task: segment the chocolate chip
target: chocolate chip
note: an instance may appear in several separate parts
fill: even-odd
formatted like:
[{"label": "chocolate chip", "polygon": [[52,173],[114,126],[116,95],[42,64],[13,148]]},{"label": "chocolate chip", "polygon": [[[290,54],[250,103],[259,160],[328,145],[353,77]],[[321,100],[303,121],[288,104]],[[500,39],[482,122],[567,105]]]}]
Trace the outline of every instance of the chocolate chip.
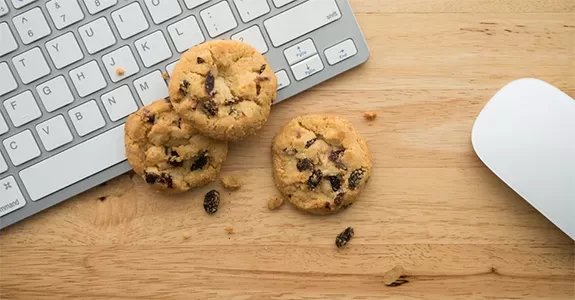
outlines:
[{"label": "chocolate chip", "polygon": [[194,161],[190,169],[191,171],[195,171],[201,169],[202,169],[208,164],[209,160],[209,156],[207,152],[208,151],[202,151],[200,152],[199,152]]},{"label": "chocolate chip", "polygon": [[338,248],[342,248],[344,246],[352,239],[354,235],[354,231],[352,227],[348,227],[336,237],[336,239],[335,243]]},{"label": "chocolate chip", "polygon": [[261,85],[258,83],[256,83],[256,95],[259,95],[261,90]]},{"label": "chocolate chip", "polygon": [[145,116],[145,120],[147,123],[154,124],[155,122],[155,116],[154,114],[150,114]]},{"label": "chocolate chip", "polygon": [[334,163],[337,168],[339,169],[346,170],[347,172],[347,167],[340,161],[337,161]]},{"label": "chocolate chip", "polygon": [[256,79],[258,82],[268,81],[269,79],[269,77],[265,76],[257,76]]},{"label": "chocolate chip", "polygon": [[179,87],[179,91],[184,95],[186,95],[188,93],[189,85],[190,87],[190,82],[188,80],[184,79],[181,83]]},{"label": "chocolate chip", "polygon": [[243,99],[236,96],[233,96],[232,99],[227,99],[224,101],[224,105],[229,106],[229,105],[233,105],[238,103],[244,101]]},{"label": "chocolate chip", "polygon": [[338,175],[334,176],[329,176],[329,180],[332,188],[332,191],[336,192],[337,191],[341,188],[341,177]]},{"label": "chocolate chip", "polygon": [[175,167],[181,167],[183,164],[183,159],[177,155],[177,152],[173,151],[172,153],[176,152],[176,155],[173,155],[168,158],[168,164]]},{"label": "chocolate chip", "polygon": [[102,201],[106,200],[107,196],[102,196],[98,198],[101,202]]},{"label": "chocolate chip", "polygon": [[160,178],[160,182],[166,184],[168,188],[173,188],[173,182],[172,178],[169,174],[163,173],[162,173]]},{"label": "chocolate chip", "polygon": [[264,64],[260,67],[259,73],[262,74],[266,68],[266,66],[268,65]]},{"label": "chocolate chip", "polygon": [[145,179],[146,183],[152,184],[156,182],[159,178],[159,176],[155,174],[147,173],[145,175]]},{"label": "chocolate chip", "polygon": [[366,172],[366,169],[364,168],[353,170],[350,176],[348,181],[348,185],[349,189],[354,190],[359,186],[363,177]]},{"label": "chocolate chip", "polygon": [[298,171],[302,172],[306,170],[309,170],[313,168],[313,164],[312,160],[308,158],[303,158],[305,159],[298,159],[296,166],[297,166]]},{"label": "chocolate chip", "polygon": [[181,129],[181,123],[182,119],[180,117],[177,122],[177,127]]},{"label": "chocolate chip", "polygon": [[317,141],[317,137],[312,139],[308,141],[307,140],[305,147],[306,149],[310,147]]},{"label": "chocolate chip", "polygon": [[318,186],[322,178],[322,171],[319,169],[315,169],[317,170],[313,170],[312,173],[308,179],[307,184],[309,190],[313,190],[314,189]]},{"label": "chocolate chip", "polygon": [[330,209],[331,205],[330,202],[325,202],[324,208],[325,207],[326,209]]},{"label": "chocolate chip", "polygon": [[238,110],[234,108],[230,108],[229,113],[228,111],[228,115],[232,116],[237,119],[238,118],[243,114]]},{"label": "chocolate chip", "polygon": [[337,150],[330,152],[329,156],[328,157],[330,161],[335,162],[339,160],[341,156],[345,151],[345,149],[340,149],[342,150]]},{"label": "chocolate chip", "polygon": [[220,202],[220,193],[216,190],[212,190],[207,193],[206,193],[203,204],[204,209],[209,215],[216,213],[218,209]]},{"label": "chocolate chip", "polygon": [[203,112],[209,116],[215,116],[218,112],[218,107],[215,101],[210,99],[211,100],[204,101],[202,105],[202,108]]},{"label": "chocolate chip", "polygon": [[165,97],[164,99],[167,103],[171,103],[170,97],[168,96],[169,97]]},{"label": "chocolate chip", "polygon": [[197,62],[198,64],[202,64],[206,62],[205,61],[203,58],[199,57],[197,57]]},{"label": "chocolate chip", "polygon": [[[340,206],[342,204],[344,195],[345,195],[344,193],[341,193],[337,194],[337,195],[334,200],[334,204],[337,206]],[[351,203],[348,205],[348,206],[351,205]],[[343,208],[347,208],[347,205],[346,207]]]},{"label": "chocolate chip", "polygon": [[212,93],[214,88],[215,83],[215,79],[211,71],[209,71],[206,76],[205,81],[205,90],[208,95],[213,96],[214,94]]}]

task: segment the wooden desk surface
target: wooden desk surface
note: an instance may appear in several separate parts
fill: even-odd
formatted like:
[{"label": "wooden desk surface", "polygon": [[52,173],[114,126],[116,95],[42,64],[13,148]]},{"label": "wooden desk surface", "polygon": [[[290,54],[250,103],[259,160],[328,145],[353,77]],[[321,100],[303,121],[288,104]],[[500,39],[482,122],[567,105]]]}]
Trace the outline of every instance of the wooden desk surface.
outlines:
[{"label": "wooden desk surface", "polygon": [[[151,191],[138,179],[127,174],[0,232],[0,299],[432,299],[573,299],[575,295],[575,243],[500,181],[476,157],[469,142],[473,120],[493,93],[511,80],[532,75],[554,84],[575,98],[575,0],[351,0],[371,49],[371,59],[364,65],[274,107],[270,121],[258,136],[232,146],[223,174],[240,174],[246,182],[239,192],[224,193],[221,211],[210,217],[202,210],[202,196],[208,188],[180,196],[168,197]],[[269,197],[277,194],[271,178],[270,140],[281,126],[296,115],[319,112],[337,113],[349,119],[366,137],[374,158],[374,175],[360,200],[352,208],[338,215],[323,217],[304,215],[288,205],[272,213],[265,206]],[[396,264],[405,267],[410,283],[393,288],[381,284],[382,275]],[[334,237],[347,226],[354,226],[357,235],[346,249],[337,250],[334,245]],[[374,110],[379,116],[372,124],[363,119],[363,111]],[[229,223],[234,226],[234,235],[223,231]]]}]

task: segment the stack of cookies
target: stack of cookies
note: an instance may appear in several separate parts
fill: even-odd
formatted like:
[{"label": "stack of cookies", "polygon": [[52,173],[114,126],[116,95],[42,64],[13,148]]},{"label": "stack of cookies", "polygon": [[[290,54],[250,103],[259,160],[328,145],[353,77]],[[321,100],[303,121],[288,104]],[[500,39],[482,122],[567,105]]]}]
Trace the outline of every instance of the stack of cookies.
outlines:
[{"label": "stack of cookies", "polygon": [[216,179],[228,152],[228,141],[238,141],[254,134],[264,125],[268,118],[272,104],[276,96],[277,78],[263,55],[247,44],[237,41],[225,41],[221,40],[203,43],[192,48],[185,52],[175,67],[169,83],[169,97],[160,99],[149,105],[142,107],[128,118],[125,129],[125,141],[127,158],[134,171],[149,184],[157,188],[174,192],[183,192],[195,187],[203,186]]}]

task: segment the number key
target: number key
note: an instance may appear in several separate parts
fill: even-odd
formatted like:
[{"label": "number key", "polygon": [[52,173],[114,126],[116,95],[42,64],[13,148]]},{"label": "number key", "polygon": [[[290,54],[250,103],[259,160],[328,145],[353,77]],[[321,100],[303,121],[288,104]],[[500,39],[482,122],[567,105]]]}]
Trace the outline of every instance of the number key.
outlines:
[{"label": "number key", "polygon": [[83,19],[84,15],[77,1],[78,0],[51,0],[46,3],[46,6],[51,17],[57,29],[61,29],[73,24]]},{"label": "number key", "polygon": [[52,32],[40,8],[37,7],[17,16],[12,19],[15,26],[21,38],[23,43],[27,45],[48,35]]},{"label": "number key", "polygon": [[87,8],[89,13],[93,15],[102,11],[117,4],[118,0],[83,0]]},{"label": "number key", "polygon": [[0,0],[0,16],[2,16],[8,13],[9,10],[7,5],[5,1],[6,0]]}]

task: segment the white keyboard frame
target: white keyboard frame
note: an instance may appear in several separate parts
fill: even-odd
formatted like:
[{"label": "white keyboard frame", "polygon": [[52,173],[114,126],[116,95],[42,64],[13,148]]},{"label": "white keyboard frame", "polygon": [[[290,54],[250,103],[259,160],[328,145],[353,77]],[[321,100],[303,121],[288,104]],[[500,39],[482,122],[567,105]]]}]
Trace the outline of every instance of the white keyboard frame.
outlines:
[{"label": "white keyboard frame", "polygon": [[[134,81],[156,70],[166,71],[166,67],[176,61],[180,54],[177,50],[167,30],[168,26],[188,17],[194,15],[206,40],[212,40],[200,15],[201,11],[223,1],[228,1],[238,26],[214,39],[229,39],[235,34],[255,25],[259,26],[269,50],[265,54],[274,71],[285,70],[291,85],[279,90],[275,104],[282,101],[365,62],[369,56],[368,46],[347,0],[335,0],[341,14],[339,19],[316,30],[294,39],[278,47],[274,47],[265,29],[264,21],[284,11],[288,10],[310,0],[298,0],[277,8],[272,0],[267,0],[271,12],[246,23],[243,22],[233,0],[212,0],[190,10],[186,6],[184,0],[178,0],[183,13],[158,25],[154,23],[143,0],[118,0],[118,4],[94,15],[90,14],[82,0],[78,1],[84,13],[83,20],[61,30],[56,29],[45,5],[46,0],[37,1],[16,10],[10,0],[6,0],[10,9],[9,13],[0,17],[0,23],[7,22],[18,43],[18,49],[1,57],[0,62],[7,62],[18,84],[18,88],[0,97],[0,103],[27,90],[32,92],[42,112],[42,117],[20,127],[15,128],[3,106],[0,104],[0,111],[9,127],[8,132],[0,135],[1,141],[25,130],[31,130],[41,151],[41,155],[17,167],[12,164],[6,151],[0,142],[0,151],[8,165],[8,170],[0,175],[0,181],[8,177],[13,176],[26,200],[26,205],[0,218],[0,229],[10,225],[124,173],[130,170],[128,163],[124,161],[51,194],[37,201],[32,201],[19,176],[19,172],[51,156],[55,155],[123,124],[126,118],[115,121],[111,121],[100,99],[101,95],[127,84],[138,105],[143,106],[134,86]],[[309,39],[312,40],[323,66],[322,70],[298,81],[294,76],[283,51]],[[12,18],[35,7],[40,7],[45,16],[52,31],[50,35],[28,45],[24,45],[12,23]],[[103,16],[106,17],[117,39],[114,45],[93,55],[88,54],[78,32],[78,28]],[[40,47],[52,73],[27,85],[22,83],[12,63],[12,58],[35,47]],[[45,42],[72,31],[84,54],[84,58],[60,70],[56,69],[45,47]],[[148,29],[125,40],[121,39],[111,17],[111,13],[133,2],[139,2],[150,26]],[[96,59],[107,82],[107,87],[86,97],[79,97],[77,92],[68,74],[70,70],[91,61]],[[74,102],[52,112],[47,112],[40,102],[36,86],[59,75],[63,75],[74,96]],[[141,69],[138,73],[115,83],[111,80],[102,64],[102,56],[126,45],[129,46]],[[36,125],[58,115],[63,114],[75,140],[53,151],[47,151],[43,146],[35,129]],[[158,30],[162,31],[172,53],[172,57],[149,68],[144,67],[133,42]],[[79,136],[67,115],[68,110],[95,99],[106,122],[105,126],[85,136]],[[328,64],[324,50],[350,39],[354,42],[356,54],[333,65]],[[123,146],[124,141],[117,141]],[[56,177],[59,170],[54,170]],[[105,148],[110,145],[100,145]]]}]

